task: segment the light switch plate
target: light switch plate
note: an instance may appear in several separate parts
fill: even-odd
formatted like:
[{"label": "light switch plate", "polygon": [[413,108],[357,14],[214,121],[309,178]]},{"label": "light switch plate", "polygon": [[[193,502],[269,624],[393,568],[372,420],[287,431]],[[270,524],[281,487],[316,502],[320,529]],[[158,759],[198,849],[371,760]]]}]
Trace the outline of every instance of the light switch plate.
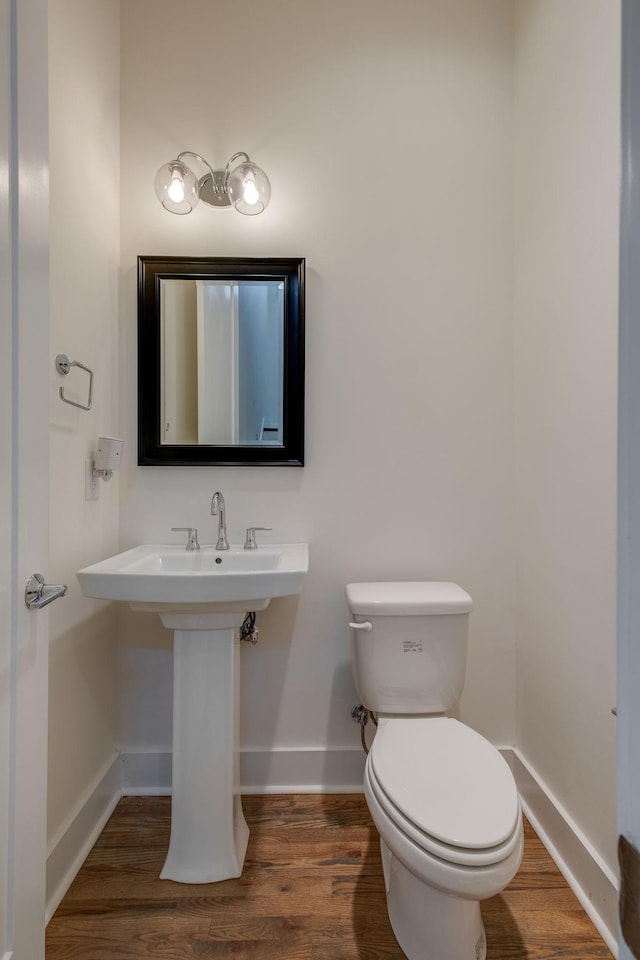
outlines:
[{"label": "light switch plate", "polygon": [[85,500],[97,500],[99,497],[99,480],[93,476],[93,464],[91,460],[85,460]]}]

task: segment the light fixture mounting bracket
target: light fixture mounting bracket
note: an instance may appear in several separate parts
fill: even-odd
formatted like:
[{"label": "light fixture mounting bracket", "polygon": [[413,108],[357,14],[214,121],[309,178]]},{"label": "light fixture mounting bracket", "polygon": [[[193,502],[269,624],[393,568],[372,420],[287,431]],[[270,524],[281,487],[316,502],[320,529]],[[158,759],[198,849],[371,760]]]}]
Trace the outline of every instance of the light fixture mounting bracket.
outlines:
[{"label": "light fixture mounting bracket", "polygon": [[226,207],[231,206],[231,201],[228,194],[227,187],[227,169],[217,169],[207,173],[199,179],[198,184],[199,195],[201,200],[211,206],[218,207]]}]

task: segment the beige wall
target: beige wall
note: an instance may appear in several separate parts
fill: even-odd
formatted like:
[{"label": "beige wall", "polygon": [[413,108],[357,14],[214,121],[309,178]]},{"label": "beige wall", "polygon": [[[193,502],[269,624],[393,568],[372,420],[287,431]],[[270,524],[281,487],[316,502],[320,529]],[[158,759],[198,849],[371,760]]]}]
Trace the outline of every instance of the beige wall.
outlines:
[{"label": "beige wall", "polygon": [[[54,842],[116,752],[115,607],[83,599],[75,577],[76,569],[118,551],[119,482],[116,476],[107,486],[100,481],[100,500],[87,502],[84,496],[84,461],[94,451],[97,435],[119,435],[118,317],[119,215],[119,9],[111,0],[52,0],[50,7],[51,246],[50,554],[50,576],[69,585],[68,596],[50,607],[49,839]],[[86,403],[87,375],[74,368],[64,380],[55,372],[54,359],[60,351],[92,368],[95,374],[93,409],[88,413],[63,404],[57,393],[62,382],[66,393]]]},{"label": "beige wall", "polygon": [[[136,433],[136,255],[292,255],[307,257],[307,440],[305,469],[137,468],[128,460],[122,508],[122,545],[172,541],[171,525],[197,525],[202,543],[211,543],[216,529],[208,509],[214,489],[226,496],[231,540],[238,542],[249,524],[273,526],[272,540],[309,540],[311,564],[300,600],[279,600],[260,616],[262,644],[243,651],[242,725],[244,745],[255,748],[358,747],[358,734],[349,714],[356,697],[351,683],[344,585],[352,579],[453,578],[475,597],[464,717],[498,743],[512,743],[514,676],[511,345],[512,270],[512,6],[508,0],[460,0],[456,3],[370,0],[308,4],[277,0],[263,16],[261,6],[186,0],[180,6],[180,35],[166,28],[176,10],[168,0],[128,0],[122,7],[122,277],[123,395],[127,449],[134,448]],[[195,150],[219,166],[237,149],[249,152],[272,179],[273,201],[264,216],[252,218],[201,206],[189,217],[170,216],[155,200],[152,181],[158,167],[184,149]],[[120,698],[123,749],[166,749],[170,744],[171,639],[156,620],[124,611]]]},{"label": "beige wall", "polygon": [[615,703],[615,605],[617,334],[619,132],[619,4],[590,0],[518,0],[516,7],[515,114],[516,141],[515,346],[516,473],[518,533],[518,627],[516,705],[516,745],[610,867],[615,870],[615,720],[610,711]]}]

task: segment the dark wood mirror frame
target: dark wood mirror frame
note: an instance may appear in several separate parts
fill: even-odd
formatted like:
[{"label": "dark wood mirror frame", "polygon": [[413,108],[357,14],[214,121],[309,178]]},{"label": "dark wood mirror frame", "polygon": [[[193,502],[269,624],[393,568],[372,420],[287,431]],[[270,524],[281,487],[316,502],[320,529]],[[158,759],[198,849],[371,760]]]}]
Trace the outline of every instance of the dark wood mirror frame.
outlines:
[{"label": "dark wood mirror frame", "polygon": [[[302,466],[304,462],[304,340],[305,326],[304,303],[305,258],[276,258],[254,259],[228,258],[179,258],[140,256],[138,260],[138,464],[152,466]],[[161,343],[160,298],[161,282],[166,279],[281,280],[284,285],[283,445],[241,445],[227,446],[162,444],[160,435],[161,419]]]}]

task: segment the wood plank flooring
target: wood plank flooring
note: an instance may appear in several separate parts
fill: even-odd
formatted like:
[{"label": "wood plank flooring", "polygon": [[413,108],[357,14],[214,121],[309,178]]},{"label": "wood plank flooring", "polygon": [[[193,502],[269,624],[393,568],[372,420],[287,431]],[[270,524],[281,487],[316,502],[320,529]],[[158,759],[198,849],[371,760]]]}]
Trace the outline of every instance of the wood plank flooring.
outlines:
[{"label": "wood plank flooring", "polygon": [[[172,960],[404,960],[387,919],[378,837],[361,795],[244,796],[243,805],[251,833],[243,877],[210,885],[185,885],[158,879],[168,844],[170,817],[170,798],[123,798],[47,928],[46,960],[138,960],[151,957]],[[520,872],[505,892],[481,904],[488,941],[488,960],[612,960],[609,952],[530,826],[526,824],[526,853]]]}]

